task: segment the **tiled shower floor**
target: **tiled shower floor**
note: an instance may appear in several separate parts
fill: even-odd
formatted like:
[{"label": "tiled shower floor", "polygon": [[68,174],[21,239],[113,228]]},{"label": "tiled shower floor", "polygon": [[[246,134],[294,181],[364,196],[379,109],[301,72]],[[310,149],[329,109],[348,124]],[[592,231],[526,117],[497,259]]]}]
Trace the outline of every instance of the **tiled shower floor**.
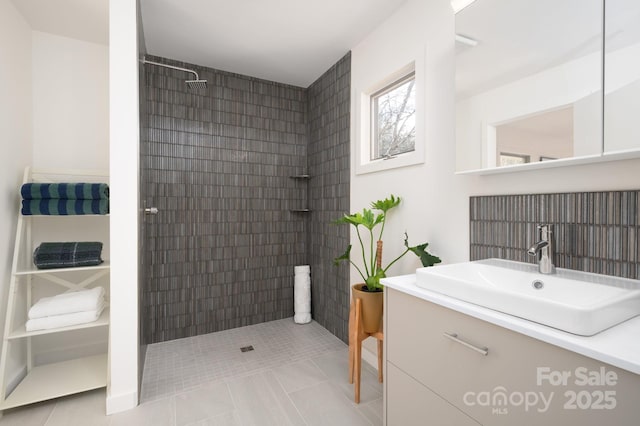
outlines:
[{"label": "tiled shower floor", "polygon": [[[316,322],[299,326],[289,318],[281,320],[209,334],[150,345],[148,347],[142,387],[142,403],[147,404],[173,397],[176,411],[176,424],[292,425],[382,425],[382,385],[377,382],[377,372],[363,362],[362,392],[360,405],[353,404],[353,386],[347,382],[348,360],[348,347]],[[253,350],[242,352],[241,348],[252,346]]]},{"label": "tiled shower floor", "polygon": [[[203,335],[148,345],[142,385],[142,402],[176,394],[208,382],[234,377],[241,377],[299,361],[308,360],[333,351],[345,350],[346,345],[314,321],[304,325],[295,324],[291,318],[280,320]],[[241,352],[241,347],[253,346],[253,351]]]},{"label": "tiled shower floor", "polygon": [[[58,425],[113,426],[262,425],[382,425],[382,385],[378,383],[375,370],[363,362],[361,404],[353,404],[353,386],[347,382],[348,347],[316,323],[296,326],[290,318],[206,335],[149,345],[143,380],[141,404],[133,410],[105,417],[105,389],[80,394],[6,411],[0,421],[0,426],[8,425],[51,426]],[[241,352],[240,347],[254,346],[254,351]]]}]

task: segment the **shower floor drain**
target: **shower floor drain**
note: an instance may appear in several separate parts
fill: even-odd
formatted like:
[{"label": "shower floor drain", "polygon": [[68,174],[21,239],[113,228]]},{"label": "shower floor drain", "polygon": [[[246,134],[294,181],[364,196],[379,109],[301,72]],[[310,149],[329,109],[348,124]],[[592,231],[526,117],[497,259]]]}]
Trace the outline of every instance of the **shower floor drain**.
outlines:
[{"label": "shower floor drain", "polygon": [[253,351],[254,349],[252,345],[247,346],[243,347],[240,348],[241,352],[246,352]]}]

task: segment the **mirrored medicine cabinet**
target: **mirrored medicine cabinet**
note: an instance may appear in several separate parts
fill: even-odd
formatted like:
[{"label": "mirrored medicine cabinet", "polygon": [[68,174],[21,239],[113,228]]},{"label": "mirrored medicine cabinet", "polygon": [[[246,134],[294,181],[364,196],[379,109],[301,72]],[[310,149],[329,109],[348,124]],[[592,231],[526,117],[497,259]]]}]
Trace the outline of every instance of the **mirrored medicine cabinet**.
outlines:
[{"label": "mirrored medicine cabinet", "polygon": [[492,173],[523,170],[635,157],[640,157],[640,0],[477,0],[456,14],[456,169],[458,173]]}]

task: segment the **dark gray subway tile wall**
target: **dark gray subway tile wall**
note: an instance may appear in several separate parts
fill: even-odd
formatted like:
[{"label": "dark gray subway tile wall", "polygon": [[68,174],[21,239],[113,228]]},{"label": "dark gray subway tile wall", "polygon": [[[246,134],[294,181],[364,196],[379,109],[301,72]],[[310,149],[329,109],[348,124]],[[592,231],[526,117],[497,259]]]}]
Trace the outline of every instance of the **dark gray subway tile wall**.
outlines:
[{"label": "dark gray subway tile wall", "polygon": [[309,186],[309,206],[311,210],[309,256],[312,274],[312,310],[314,319],[343,341],[348,342],[349,290],[349,264],[333,265],[333,259],[343,253],[349,242],[349,226],[338,226],[333,223],[337,218],[349,212],[350,160],[350,75],[351,56],[350,52],[325,73],[308,88],[308,102],[309,136],[308,159],[310,177]]},{"label": "dark gray subway tile wall", "polygon": [[493,257],[534,263],[535,259],[527,255],[526,251],[537,239],[536,224],[546,223],[553,224],[554,264],[559,267],[636,279],[640,279],[640,191],[619,191],[518,195],[481,196],[470,198],[470,259],[475,260]]},{"label": "dark gray subway tile wall", "polygon": [[[146,133],[141,145],[142,184],[148,206],[158,207],[160,214],[147,217],[145,242],[147,277],[144,285],[142,317],[145,343],[152,343],[248,325],[293,316],[293,266],[309,263],[310,227],[318,233],[316,240],[324,240],[322,232],[339,232],[324,224],[312,226],[313,220],[324,220],[322,204],[313,215],[290,211],[311,205],[308,190],[336,173],[334,163],[324,164],[318,169],[315,164],[333,156],[335,152],[318,152],[316,157],[310,156],[309,90],[150,56],[155,61],[195,69],[208,83],[207,89],[190,92],[183,81],[191,76],[182,72],[149,65],[145,65]],[[314,293],[325,284],[317,279],[324,265],[312,264]],[[307,184],[290,176],[308,173],[313,168],[319,175]],[[332,315],[327,329],[346,330],[346,325],[336,325]],[[331,282],[330,286],[349,288],[347,275],[345,283]],[[325,307],[313,306],[315,315],[321,317]],[[327,149],[337,149],[332,132]],[[348,156],[348,131],[339,142],[345,145]],[[337,113],[327,109],[321,117],[328,124],[326,117]],[[345,166],[348,186],[348,160],[339,162],[340,167]],[[338,92],[343,97],[349,94],[349,87]],[[328,90],[318,94],[328,96]],[[344,198],[348,206],[348,191]]]},{"label": "dark gray subway tile wall", "polygon": [[151,59],[194,69],[209,83],[207,89],[190,92],[184,82],[190,74],[146,64],[148,129],[142,154],[144,187],[148,205],[158,207],[159,215],[148,217],[146,240],[149,264],[144,301],[145,341],[151,343],[217,331],[293,316],[293,266],[307,263],[305,217],[291,212],[307,195],[289,176],[307,171],[307,95],[305,89],[157,58]]}]

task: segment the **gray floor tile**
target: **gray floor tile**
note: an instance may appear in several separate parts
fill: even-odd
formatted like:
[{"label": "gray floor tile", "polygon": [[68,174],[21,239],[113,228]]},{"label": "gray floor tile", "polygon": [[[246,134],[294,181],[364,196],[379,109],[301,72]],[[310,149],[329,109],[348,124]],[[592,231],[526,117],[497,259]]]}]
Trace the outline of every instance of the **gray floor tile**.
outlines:
[{"label": "gray floor tile", "polygon": [[286,415],[291,424],[295,426],[303,426],[307,424],[302,418],[299,412],[291,400],[289,396],[285,391],[280,383],[276,378],[273,369],[264,373],[265,378],[277,400],[281,408]]},{"label": "gray floor tile", "polygon": [[[6,411],[0,421],[0,425],[41,426],[71,425],[112,426],[128,425],[185,426],[308,425],[340,425],[381,424],[382,410],[382,387],[373,368],[363,363],[361,405],[353,404],[353,387],[347,381],[348,347],[315,322],[300,326],[288,319],[151,345],[145,366],[141,406],[132,410],[110,416],[105,415],[105,389],[97,390]],[[238,348],[248,344],[254,345],[254,351],[242,354]]]},{"label": "gray floor tile", "polygon": [[53,410],[56,403],[55,401],[48,401],[24,407],[20,407],[13,409],[4,411],[0,422],[0,426],[19,426],[32,425],[37,426],[44,425]]},{"label": "gray floor tile", "polygon": [[[345,347],[344,343],[315,322],[303,325],[295,324],[291,318],[280,320],[203,335],[149,345],[147,351],[141,398],[143,402],[177,394],[213,380],[253,374],[293,362],[310,359]],[[242,353],[239,348],[250,345],[254,347],[253,351]]]},{"label": "gray floor tile", "polygon": [[328,377],[310,360],[306,360],[284,365],[273,370],[275,376],[282,386],[285,391],[290,393],[319,383],[328,380]]},{"label": "gray floor tile", "polygon": [[383,403],[382,398],[380,398],[367,403],[361,403],[358,407],[359,412],[371,422],[375,426],[383,426]]},{"label": "gray floor tile", "polygon": [[109,426],[175,426],[175,402],[173,398],[165,398],[165,399],[144,403],[133,409],[117,414],[111,415],[111,422]]},{"label": "gray floor tile", "polygon": [[290,394],[292,400],[306,422],[312,426],[347,426],[370,425],[370,422],[359,412],[357,408],[346,399],[336,384],[329,382],[324,382],[319,384]]},{"label": "gray floor tile", "polygon": [[292,424],[273,392],[264,374],[257,374],[237,379],[232,379],[228,383],[234,402],[238,409],[237,413],[240,420],[243,425],[267,426],[271,425],[276,426],[282,426]]},{"label": "gray floor tile", "polygon": [[59,399],[45,424],[45,426],[59,426],[80,425],[103,426],[108,426],[111,418],[105,415],[106,409],[106,393],[104,389],[86,392]]},{"label": "gray floor tile", "polygon": [[190,423],[184,426],[242,426],[236,411],[232,411],[212,418],[202,420],[194,423]]},{"label": "gray floor tile", "polygon": [[[352,402],[354,399],[354,385],[349,383],[348,378],[348,347],[345,345],[344,349],[328,353],[312,360],[344,396]],[[368,403],[382,398],[383,394],[383,389],[382,384],[378,382],[377,375],[377,371],[363,360],[362,366],[361,383],[360,389],[361,393],[360,399],[361,403]]]},{"label": "gray floor tile", "polygon": [[202,386],[194,390],[180,394],[175,396],[176,426],[181,426],[200,421],[209,419],[232,412],[236,409],[230,394],[229,389],[226,383],[221,382]]}]

